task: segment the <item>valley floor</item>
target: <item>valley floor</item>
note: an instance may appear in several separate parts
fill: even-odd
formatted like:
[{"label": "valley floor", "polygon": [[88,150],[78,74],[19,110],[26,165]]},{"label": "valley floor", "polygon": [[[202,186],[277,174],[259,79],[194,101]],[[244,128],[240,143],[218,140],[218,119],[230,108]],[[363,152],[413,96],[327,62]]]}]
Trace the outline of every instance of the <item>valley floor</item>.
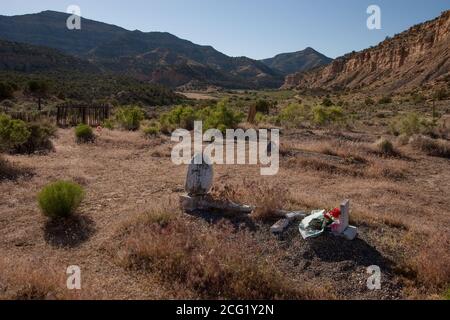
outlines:
[{"label": "valley floor", "polygon": [[[334,134],[330,131],[286,131],[282,137],[282,160],[279,174],[273,177],[260,177],[258,166],[215,166],[215,192],[223,194],[230,189],[235,200],[257,205],[274,196],[283,200],[283,209],[333,209],[344,199],[351,199],[351,222],[359,227],[359,238],[351,242],[329,236],[304,242],[297,229],[298,223],[292,225],[286,234],[278,238],[268,232],[271,224],[233,217],[224,218],[233,229],[232,234],[245,234],[249,242],[248,250],[258,252],[259,258],[268,263],[293,287],[306,285],[311,288],[310,298],[368,299],[440,298],[445,290],[441,279],[448,279],[450,209],[450,163],[448,159],[429,157],[404,146],[397,157],[385,157],[372,152],[369,146],[378,138],[374,135],[355,133]],[[7,156],[8,161],[23,171],[25,175],[13,181],[0,181],[0,298],[29,298],[41,293],[47,298],[143,299],[201,298],[205,296],[200,289],[173,278],[169,280],[146,268],[123,266],[123,252],[137,239],[130,239],[130,227],[140,214],[153,211],[162,206],[169,211],[178,212],[178,195],[183,194],[186,166],[175,166],[170,159],[171,141],[167,138],[146,139],[139,133],[104,130],[93,145],[77,145],[72,130],[59,130],[54,152],[47,155]],[[77,215],[67,228],[48,221],[39,210],[35,196],[44,185],[59,179],[75,181],[86,188],[86,197]],[[177,213],[182,222],[192,227],[195,232],[207,232],[223,222],[219,213],[190,216]],[[70,265],[81,266],[83,291],[73,293],[65,290],[66,268]],[[382,272],[382,290],[367,290],[367,266],[378,265]],[[225,239],[227,248],[240,248],[239,237],[231,236]]]}]

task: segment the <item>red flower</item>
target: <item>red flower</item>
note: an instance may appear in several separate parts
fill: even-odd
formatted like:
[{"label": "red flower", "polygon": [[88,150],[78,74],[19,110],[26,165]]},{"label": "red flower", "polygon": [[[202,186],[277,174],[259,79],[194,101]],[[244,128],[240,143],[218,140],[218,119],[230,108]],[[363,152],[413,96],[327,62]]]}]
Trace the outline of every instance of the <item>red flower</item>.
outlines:
[{"label": "red flower", "polygon": [[326,214],[327,219],[329,217],[334,219],[338,219],[340,216],[341,212],[339,208],[336,208],[332,210]]}]

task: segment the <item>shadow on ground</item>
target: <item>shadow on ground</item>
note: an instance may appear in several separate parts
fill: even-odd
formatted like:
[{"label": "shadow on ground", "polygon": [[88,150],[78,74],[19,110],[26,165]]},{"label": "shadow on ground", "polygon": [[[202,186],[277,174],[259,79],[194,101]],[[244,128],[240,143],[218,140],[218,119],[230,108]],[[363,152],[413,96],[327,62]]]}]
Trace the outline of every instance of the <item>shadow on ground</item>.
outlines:
[{"label": "shadow on ground", "polygon": [[333,262],[352,261],[358,265],[367,267],[373,265],[379,265],[383,270],[390,269],[391,262],[386,258],[375,248],[367,243],[365,240],[358,238],[352,241],[348,241],[340,237],[335,236],[331,234],[323,234],[322,236],[317,238],[308,240],[309,248],[305,253],[307,255],[312,254],[324,262]]},{"label": "shadow on ground", "polygon": [[66,247],[73,248],[78,246],[87,241],[95,233],[95,228],[93,220],[86,216],[73,216],[68,218],[50,220],[45,224],[44,231],[44,235],[46,242],[55,247]]},{"label": "shadow on ground", "polygon": [[189,215],[199,218],[204,220],[210,224],[217,224],[226,221],[230,223],[237,230],[244,228],[250,231],[256,231],[258,228],[254,221],[247,215],[243,214],[236,214],[231,213],[227,214],[222,211],[208,210],[209,211],[203,210],[195,210],[197,211],[190,212]]},{"label": "shadow on ground", "polygon": [[32,170],[28,168],[18,167],[20,166],[15,166],[4,159],[0,158],[0,181],[6,180],[10,180],[14,181],[23,178],[27,179],[32,178],[34,174]]}]

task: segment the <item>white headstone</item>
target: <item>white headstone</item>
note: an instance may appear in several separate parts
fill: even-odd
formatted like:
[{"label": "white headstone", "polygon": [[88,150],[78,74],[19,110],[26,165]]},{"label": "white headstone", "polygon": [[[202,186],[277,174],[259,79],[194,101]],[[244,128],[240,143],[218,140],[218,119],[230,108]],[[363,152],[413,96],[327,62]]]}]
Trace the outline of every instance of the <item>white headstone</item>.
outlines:
[{"label": "white headstone", "polygon": [[349,200],[345,200],[340,206],[340,211],[341,211],[339,219],[340,223],[338,230],[337,228],[337,233],[340,234],[344,233],[344,232],[349,226],[349,216],[350,206],[350,202]]},{"label": "white headstone", "polygon": [[213,169],[212,165],[208,164],[209,161],[205,161],[202,154],[198,153],[193,157],[188,168],[187,176],[186,180],[185,189],[188,194],[192,196],[196,196],[205,195],[209,192],[212,186],[213,182]]}]

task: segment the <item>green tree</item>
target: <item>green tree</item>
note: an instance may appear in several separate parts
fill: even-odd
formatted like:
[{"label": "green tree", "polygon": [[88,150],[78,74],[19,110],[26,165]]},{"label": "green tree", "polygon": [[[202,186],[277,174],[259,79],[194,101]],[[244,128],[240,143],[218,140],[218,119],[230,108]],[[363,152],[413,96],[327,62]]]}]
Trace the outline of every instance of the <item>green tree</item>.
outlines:
[{"label": "green tree", "polygon": [[265,114],[269,114],[271,106],[271,103],[268,101],[263,99],[259,99],[256,103],[256,110],[257,112]]},{"label": "green tree", "polygon": [[0,101],[2,100],[9,99],[13,98],[14,94],[14,88],[8,83],[0,82]]},{"label": "green tree", "polygon": [[46,97],[49,92],[49,85],[46,81],[40,80],[33,80],[28,83],[28,89],[31,94],[38,100],[38,110],[41,110],[42,104],[42,99]]}]

